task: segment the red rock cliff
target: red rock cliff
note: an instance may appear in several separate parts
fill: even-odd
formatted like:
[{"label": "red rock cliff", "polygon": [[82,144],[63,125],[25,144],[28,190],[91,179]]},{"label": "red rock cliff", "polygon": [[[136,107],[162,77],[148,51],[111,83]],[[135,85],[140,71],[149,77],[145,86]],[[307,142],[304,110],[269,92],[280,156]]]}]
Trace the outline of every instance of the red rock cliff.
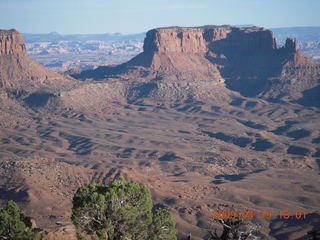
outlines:
[{"label": "red rock cliff", "polygon": [[209,51],[213,44],[218,44],[216,51],[220,48],[227,48],[230,50],[254,52],[255,51],[271,51],[276,49],[276,42],[272,32],[259,27],[245,28],[240,28],[229,26],[203,26],[205,27],[187,28],[182,28],[178,27],[153,29],[147,33],[144,44],[144,52],[157,52],[168,53],[172,52],[179,53],[191,53],[204,54]]},{"label": "red rock cliff", "polygon": [[72,85],[73,80],[65,78],[59,74],[54,72],[35,62],[27,56],[25,44],[22,35],[14,29],[10,30],[0,30],[0,87],[7,89],[15,89],[34,90],[42,87],[49,88],[59,88]]},{"label": "red rock cliff", "polygon": [[[80,78],[94,78],[99,79],[114,77],[146,81],[153,80],[165,80],[178,81],[182,80],[195,81],[205,80],[215,84],[224,84],[230,89],[237,91],[246,96],[254,96],[265,94],[271,89],[277,89],[278,94],[270,96],[274,97],[287,95],[283,91],[285,85],[285,89],[295,89],[291,91],[284,90],[290,95],[299,97],[299,93],[309,88],[316,86],[320,70],[318,65],[314,63],[298,51],[296,39],[287,39],[285,46],[278,48],[273,33],[269,30],[259,27],[240,28],[227,25],[222,26],[180,27],[157,28],[147,32],[144,44],[144,51],[128,62],[114,68],[102,67],[92,71],[82,73]],[[288,85],[288,79],[299,78],[299,87]]]},{"label": "red rock cliff", "polygon": [[23,38],[16,30],[12,29],[12,30],[5,31],[7,30],[0,30],[0,56],[4,56],[17,54],[26,55],[26,49]]},{"label": "red rock cliff", "polygon": [[166,29],[155,29],[148,32],[145,39],[144,46],[144,52],[166,52],[171,53],[169,52],[182,53],[206,53],[208,49],[207,42],[204,37],[204,33],[203,29],[199,28],[194,28],[190,29],[186,28],[170,28]]}]

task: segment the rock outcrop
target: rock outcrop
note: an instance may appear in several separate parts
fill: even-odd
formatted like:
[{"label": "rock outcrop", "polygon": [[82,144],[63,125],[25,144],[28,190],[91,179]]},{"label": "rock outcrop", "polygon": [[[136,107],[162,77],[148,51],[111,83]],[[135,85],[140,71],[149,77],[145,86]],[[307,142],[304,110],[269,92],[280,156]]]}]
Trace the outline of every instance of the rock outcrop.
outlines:
[{"label": "rock outcrop", "polygon": [[12,30],[5,31],[7,30],[0,30],[0,55],[1,57],[5,56],[14,55],[19,55],[21,56],[26,55],[26,49],[23,38],[22,37],[18,32],[12,29]]},{"label": "rock outcrop", "polygon": [[[180,27],[161,28],[150,30],[146,35],[143,52],[128,62],[115,67],[101,67],[95,70],[86,71],[74,76],[81,79],[91,78],[96,79],[117,78],[129,80],[151,81],[158,80],[166,80],[177,81],[186,80],[198,81],[202,80],[211,81],[213,85],[226,85],[229,89],[237,91],[246,96],[260,96],[266,98],[281,98],[285,96],[292,99],[297,99],[301,97],[303,91],[317,86],[317,79],[320,75],[319,66],[308,59],[298,51],[296,39],[288,39],[283,47],[277,47],[276,40],[271,31],[258,27],[241,28],[225,25],[223,26],[210,26],[186,28]],[[288,79],[297,79],[294,86]]]},{"label": "rock outcrop", "polygon": [[32,91],[41,88],[58,89],[70,86],[74,84],[74,80],[63,76],[50,70],[35,62],[27,56],[25,44],[22,35],[13,29],[11,30],[0,30],[0,87],[4,89],[13,90],[19,90]]}]

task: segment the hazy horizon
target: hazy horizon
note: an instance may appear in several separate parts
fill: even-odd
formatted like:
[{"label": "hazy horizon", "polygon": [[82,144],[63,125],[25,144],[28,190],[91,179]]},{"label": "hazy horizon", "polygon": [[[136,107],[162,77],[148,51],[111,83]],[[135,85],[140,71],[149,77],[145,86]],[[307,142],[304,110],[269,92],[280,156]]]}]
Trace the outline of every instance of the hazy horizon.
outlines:
[{"label": "hazy horizon", "polygon": [[57,32],[61,34],[92,34],[113,33],[132,34],[145,32],[156,27],[181,26],[221,25],[225,24],[236,25],[251,24],[268,28],[275,28],[309,26],[320,26],[320,18],[318,11],[320,8],[320,2],[317,0],[309,0],[305,1],[297,0],[284,0],[280,1],[272,0],[265,2],[258,0],[230,0],[223,2],[216,0],[204,0],[200,1],[190,0],[139,0],[135,1],[125,0],[111,0],[107,1],[99,0],[94,0],[90,1],[84,0],[70,0],[66,1],[60,0],[55,1],[43,0],[26,0],[28,1],[16,0],[6,1],[0,0],[0,7],[2,10],[0,17],[0,29],[9,29],[14,28],[21,32],[38,34],[42,33]]},{"label": "hazy horizon", "polygon": [[[118,34],[123,35],[134,35],[145,34],[148,30],[140,32],[126,33],[118,32],[114,32],[88,33],[62,33],[52,30],[54,31],[41,32],[37,32],[33,33],[29,32],[22,32],[20,33],[27,34],[35,34],[33,35],[42,34],[50,34],[69,35],[96,35],[107,34],[114,35]],[[276,29],[295,28],[320,28],[320,24],[319,26],[301,26],[283,27],[278,27],[268,28],[264,27],[265,29]],[[263,27],[264,26],[259,26],[251,24],[240,24],[240,26],[245,25],[250,25],[259,27]],[[171,26],[172,27],[181,27],[179,26]],[[234,26],[238,26],[236,25],[231,25]],[[194,26],[192,27],[196,27],[198,26]],[[167,27],[171,27],[169,26],[167,26]],[[17,28],[16,30],[18,30]],[[151,30],[150,28],[149,30]]]}]

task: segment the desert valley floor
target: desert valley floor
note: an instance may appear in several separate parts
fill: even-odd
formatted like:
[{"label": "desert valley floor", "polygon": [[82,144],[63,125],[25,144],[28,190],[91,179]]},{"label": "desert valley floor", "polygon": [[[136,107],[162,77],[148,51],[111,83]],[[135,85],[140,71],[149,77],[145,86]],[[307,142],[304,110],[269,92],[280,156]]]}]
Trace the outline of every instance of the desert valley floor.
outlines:
[{"label": "desert valley floor", "polygon": [[1,177],[2,194],[6,196],[24,202],[26,211],[35,218],[39,227],[53,227],[57,221],[67,221],[70,214],[72,196],[77,187],[92,181],[106,183],[118,175],[130,180],[141,182],[152,189],[155,201],[169,206],[175,213],[181,232],[201,236],[206,233],[202,228],[210,224],[210,215],[213,210],[220,207],[239,211],[245,208],[257,211],[271,210],[275,213],[281,210],[289,210],[292,214],[299,210],[309,212],[308,221],[298,220],[294,222],[257,218],[263,224],[265,232],[270,227],[275,235],[281,235],[281,224],[293,225],[288,230],[311,230],[314,224],[319,223],[319,180],[319,163],[311,156],[318,156],[319,133],[316,129],[319,124],[319,116],[314,110],[295,105],[280,105],[259,100],[241,97],[233,100],[228,105],[224,103],[212,105],[200,103],[194,104],[177,104],[172,106],[137,103],[121,105],[111,104],[104,115],[90,113],[83,115],[71,110],[65,110],[59,114],[54,114],[43,109],[30,113],[40,117],[31,118],[23,127],[2,129],[1,171],[11,171]]}]

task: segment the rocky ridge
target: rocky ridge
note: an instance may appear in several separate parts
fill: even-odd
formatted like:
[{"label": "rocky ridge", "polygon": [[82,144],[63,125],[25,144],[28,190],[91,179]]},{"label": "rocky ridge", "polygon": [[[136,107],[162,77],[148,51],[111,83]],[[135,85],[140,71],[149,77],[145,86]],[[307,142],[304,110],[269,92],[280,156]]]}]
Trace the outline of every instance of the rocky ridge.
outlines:
[{"label": "rocky ridge", "polygon": [[10,30],[0,30],[0,37],[1,35],[0,44],[0,56],[17,55],[25,55],[26,53],[26,49],[23,38],[22,37],[18,32],[12,29]]},{"label": "rocky ridge", "polygon": [[[241,28],[225,25],[223,26],[209,26],[189,28],[174,27],[153,29],[148,32],[145,38],[143,52],[128,62],[114,67],[100,67],[95,70],[86,71],[74,76],[81,79],[86,79],[90,78],[100,80],[114,78],[126,80],[147,81],[157,81],[161,80],[170,81],[211,81],[213,85],[226,85],[229,89],[240,92],[243,96],[258,96],[268,99],[276,99],[287,98],[292,101],[303,97],[303,91],[317,87],[320,74],[320,67],[299,52],[295,39],[288,39],[283,47],[277,47],[275,37],[271,31],[258,27]],[[288,79],[297,79],[294,87]]]},{"label": "rocky ridge", "polygon": [[0,87],[10,90],[16,90],[33,91],[40,88],[57,89],[65,88],[74,85],[74,80],[69,77],[65,77],[40,65],[27,56],[25,44],[23,38],[20,33],[13,29],[9,30],[0,30]]}]

